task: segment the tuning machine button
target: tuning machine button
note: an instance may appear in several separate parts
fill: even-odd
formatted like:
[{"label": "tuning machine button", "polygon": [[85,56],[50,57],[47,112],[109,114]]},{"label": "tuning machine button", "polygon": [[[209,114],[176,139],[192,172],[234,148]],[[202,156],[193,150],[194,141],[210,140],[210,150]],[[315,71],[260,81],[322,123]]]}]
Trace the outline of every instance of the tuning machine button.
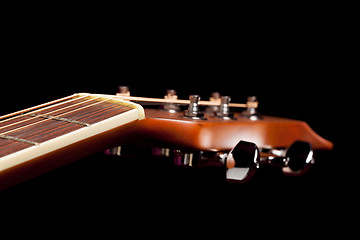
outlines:
[{"label": "tuning machine button", "polygon": [[226,163],[227,168],[226,173],[226,179],[230,182],[242,183],[248,181],[254,175],[256,171],[259,167],[260,159],[260,153],[258,147],[253,143],[245,141],[240,141],[230,152],[227,158]]},{"label": "tuning machine button", "polygon": [[314,157],[314,153],[311,144],[307,142],[301,141],[295,141],[287,150],[285,155],[286,161],[287,159],[286,167],[282,168],[283,173],[287,175],[300,175],[306,172],[315,161]]},{"label": "tuning machine button", "polygon": [[283,168],[282,171],[285,175],[300,175],[306,172],[315,161],[314,158],[314,153],[311,144],[307,142],[301,141],[295,141],[289,148],[282,150],[270,149],[262,149],[261,152],[267,154],[268,156],[262,158],[261,161],[262,164],[268,164]]},{"label": "tuning machine button", "polygon": [[284,150],[268,149],[260,149],[253,143],[244,141],[240,141],[229,153],[226,162],[227,170],[226,175],[227,181],[241,183],[250,179],[254,174],[261,164],[271,165],[282,168],[282,172],[286,175],[291,176],[298,176],[304,174],[314,163],[314,154],[310,143],[302,141],[295,141],[289,148]]},{"label": "tuning machine button", "polygon": [[200,110],[199,100],[200,102],[200,96],[198,95],[190,95],[189,97],[190,103],[188,108],[184,113],[184,117],[190,118],[193,119],[203,119],[205,120],[207,118],[204,118],[204,112],[203,114]]}]

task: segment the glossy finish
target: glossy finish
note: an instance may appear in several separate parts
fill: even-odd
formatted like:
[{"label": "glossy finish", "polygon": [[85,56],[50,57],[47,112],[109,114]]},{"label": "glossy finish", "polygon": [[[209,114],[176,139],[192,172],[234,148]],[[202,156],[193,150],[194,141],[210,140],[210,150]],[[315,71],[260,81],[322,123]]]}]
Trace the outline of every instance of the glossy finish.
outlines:
[{"label": "glossy finish", "polygon": [[253,143],[244,141],[240,141],[231,151],[228,156],[227,161],[231,161],[233,163],[231,167],[227,169],[226,176],[227,180],[230,182],[242,183],[247,181],[251,179],[251,178],[259,167],[260,161],[260,153],[258,147]]},{"label": "glossy finish", "polygon": [[[0,172],[0,188],[15,184],[73,161],[108,148],[119,146],[128,146],[145,147],[174,150],[176,162],[180,165],[192,166],[199,165],[206,161],[225,166],[229,170],[228,179],[238,182],[246,181],[256,170],[259,165],[260,153],[258,148],[268,147],[274,149],[278,148],[282,149],[289,148],[286,159],[291,159],[284,168],[284,172],[296,172],[309,165],[312,159],[312,149],[331,150],[333,146],[331,142],[323,138],[313,131],[308,124],[302,121],[283,118],[259,115],[256,111],[254,99],[249,99],[248,107],[245,111],[231,113],[228,105],[230,98],[224,98],[221,113],[228,117],[219,117],[211,111],[203,112],[199,103],[200,97],[193,94],[190,98],[190,104],[185,112],[166,111],[162,109],[145,109],[145,119],[143,119],[143,108],[139,114],[140,119],[122,126],[120,122],[113,129],[100,131],[98,134],[61,147],[23,163],[17,165]],[[4,116],[0,119],[6,119],[18,115],[19,123],[37,121],[45,121],[41,128],[34,125],[26,125],[26,132],[22,126],[13,129],[14,125],[10,121],[1,127],[3,131],[0,140],[0,157],[10,155],[17,151],[39,145],[50,140],[55,140],[61,136],[83,129],[91,129],[96,124],[106,119],[111,119],[129,110],[123,106],[118,106],[110,100],[109,104],[92,105],[74,115],[69,111],[62,112],[67,105],[55,110],[57,114],[47,111],[45,115],[30,116],[24,111]],[[296,141],[305,142],[309,145],[300,144],[290,147]],[[60,105],[68,98],[52,102]],[[77,112],[82,103],[73,110]],[[225,164],[225,159],[230,151],[229,155]],[[103,98],[104,94],[96,97]],[[14,131],[19,134],[13,135]]]},{"label": "glossy finish", "polygon": [[200,96],[198,95],[190,95],[189,97],[190,103],[187,110],[184,113],[184,117],[186,117],[195,120],[204,119],[205,121],[204,115],[205,114],[201,112],[199,102],[200,100]]},{"label": "glossy finish", "polygon": [[162,147],[174,149],[183,149],[193,151],[214,151],[229,152],[241,140],[255,143],[258,147],[287,148],[297,140],[308,142],[312,145],[313,149],[331,150],[333,146],[331,142],[323,138],[313,131],[307,123],[302,121],[276,117],[268,116],[263,116],[263,119],[254,121],[248,118],[244,117],[238,112],[233,114],[236,119],[222,119],[215,116],[211,113],[205,113],[206,120],[200,119],[195,120],[184,117],[182,113],[172,113],[155,109],[145,109],[145,114],[146,118],[138,122],[134,125],[132,130],[133,134],[122,144],[140,145]]},{"label": "glossy finish", "polygon": [[295,143],[291,145],[287,151],[285,156],[288,161],[287,166],[291,171],[292,172],[299,173],[307,169],[307,168],[310,164],[314,163],[314,153],[311,144],[307,142],[300,141],[296,141]]}]

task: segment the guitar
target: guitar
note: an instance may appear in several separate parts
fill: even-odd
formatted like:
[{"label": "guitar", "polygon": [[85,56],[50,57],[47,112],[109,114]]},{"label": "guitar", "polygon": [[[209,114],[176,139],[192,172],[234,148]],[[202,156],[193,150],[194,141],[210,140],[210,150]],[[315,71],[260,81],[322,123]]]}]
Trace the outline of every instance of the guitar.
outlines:
[{"label": "guitar", "polygon": [[314,162],[314,150],[332,150],[333,143],[316,134],[304,121],[261,115],[257,109],[258,103],[255,97],[249,97],[246,103],[231,103],[230,97],[214,93],[209,101],[202,101],[198,95],[191,95],[188,100],[178,100],[174,90],[168,90],[165,99],[137,97],[131,97],[128,87],[120,87],[117,95],[79,93],[9,114],[0,117],[0,189],[5,189],[84,157],[102,151],[107,154],[121,155],[124,148],[131,147],[150,148],[155,156],[173,157],[176,165],[195,167],[214,166],[223,167],[228,181],[242,183],[250,180],[258,168],[265,164],[271,164],[282,168],[284,174],[298,176],[306,172]]}]

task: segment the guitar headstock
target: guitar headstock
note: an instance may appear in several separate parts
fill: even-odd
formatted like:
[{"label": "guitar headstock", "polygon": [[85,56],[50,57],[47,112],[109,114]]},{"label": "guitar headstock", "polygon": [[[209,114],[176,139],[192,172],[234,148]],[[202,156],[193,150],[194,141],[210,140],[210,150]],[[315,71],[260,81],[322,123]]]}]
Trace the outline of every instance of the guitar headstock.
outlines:
[{"label": "guitar headstock", "polygon": [[[314,148],[328,150],[332,149],[332,143],[317,134],[304,121],[262,115],[258,109],[259,104],[255,96],[248,97],[246,103],[231,103],[231,96],[223,96],[217,92],[212,93],[208,100],[204,100],[198,95],[190,95],[188,99],[178,99],[176,91],[171,89],[166,91],[164,98],[131,97],[128,87],[120,87],[117,96],[126,100],[137,102],[145,108],[145,119],[138,122],[134,130],[136,137],[129,138],[122,144],[129,145],[139,145],[149,147],[153,149],[154,154],[166,155],[174,158],[177,165],[195,166],[214,165],[225,166],[231,173],[228,177],[233,181],[242,182],[250,178],[255,169],[262,164],[280,165],[286,175],[300,175],[314,162],[312,157],[303,164],[304,157],[296,157],[304,154],[300,152],[301,146],[306,149],[307,155],[312,154]],[[245,166],[246,171],[235,171],[236,166]],[[298,170],[289,166],[302,166]],[[243,177],[234,177],[234,171],[235,172]],[[282,163],[274,164],[277,160]],[[236,156],[249,156],[247,157],[232,157]]]}]

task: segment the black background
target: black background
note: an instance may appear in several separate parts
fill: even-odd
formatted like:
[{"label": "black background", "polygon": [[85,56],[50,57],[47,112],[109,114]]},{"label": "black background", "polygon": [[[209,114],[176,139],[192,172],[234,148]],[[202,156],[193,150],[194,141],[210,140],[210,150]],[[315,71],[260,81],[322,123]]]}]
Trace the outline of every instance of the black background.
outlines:
[{"label": "black background", "polygon": [[[176,168],[163,159],[145,159],[143,155],[121,161],[99,153],[2,192],[3,199],[29,199],[37,203],[37,208],[42,209],[43,203],[51,203],[50,211],[72,208],[80,209],[90,215],[94,212],[121,215],[127,218],[129,223],[139,224],[138,218],[148,224],[156,215],[162,219],[162,224],[186,217],[188,228],[193,230],[201,222],[210,228],[232,215],[237,216],[238,221],[272,222],[274,216],[278,216],[287,227],[302,228],[291,224],[292,220],[302,218],[311,219],[312,228],[319,228],[318,224],[326,220],[330,222],[334,214],[349,214],[352,210],[348,204],[354,201],[354,190],[352,186],[355,177],[349,172],[357,154],[346,155],[355,150],[350,147],[351,142],[344,133],[349,133],[356,118],[350,107],[354,85],[349,72],[353,65],[346,54],[352,54],[348,46],[348,32],[334,21],[287,21],[289,16],[269,22],[264,20],[257,22],[254,17],[240,22],[235,16],[224,18],[189,19],[184,16],[172,19],[170,14],[166,16],[152,16],[144,19],[106,16],[105,18],[64,16],[52,17],[50,13],[45,16],[20,19],[11,17],[2,38],[1,104],[0,113],[5,114],[79,92],[115,94],[119,85],[128,85],[134,96],[162,97],[167,88],[177,89],[179,98],[187,98],[189,94],[198,93],[206,100],[214,90],[231,96],[233,102],[244,102],[247,96],[256,95],[260,101],[259,109],[263,114],[304,120],[321,136],[333,142],[335,147],[333,151],[318,154],[314,168],[300,178],[283,177],[276,169],[262,169],[252,181],[243,185],[230,185],[223,181],[222,171]],[[125,208],[131,211],[124,213]]]}]

